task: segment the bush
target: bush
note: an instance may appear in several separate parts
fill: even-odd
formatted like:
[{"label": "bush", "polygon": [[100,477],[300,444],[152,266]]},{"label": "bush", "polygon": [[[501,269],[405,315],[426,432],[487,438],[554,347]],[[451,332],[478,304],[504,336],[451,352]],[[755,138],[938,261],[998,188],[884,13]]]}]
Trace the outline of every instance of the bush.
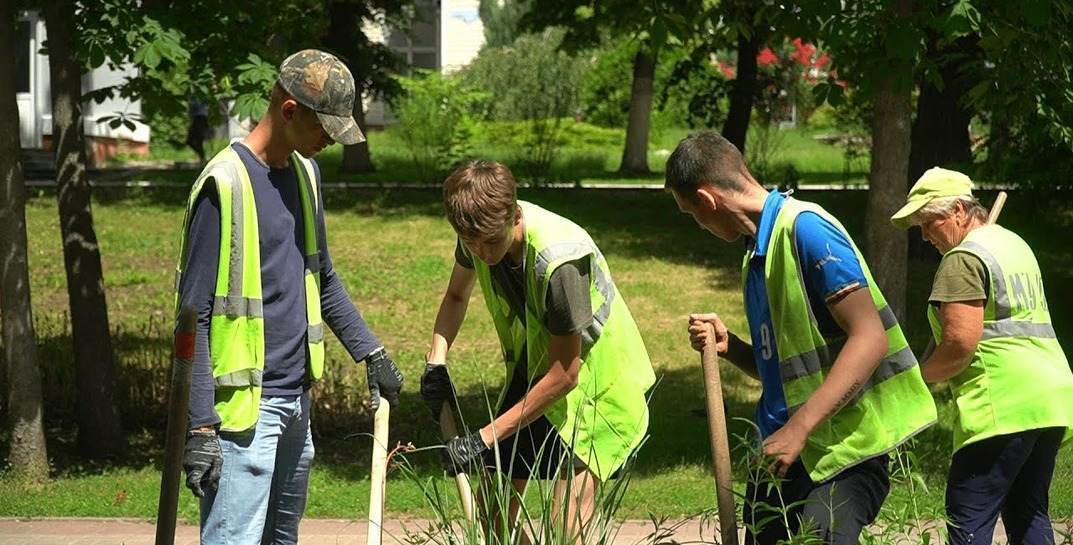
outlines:
[{"label": "bush", "polygon": [[439,181],[452,169],[472,154],[471,149],[474,122],[468,113],[482,97],[480,93],[467,87],[460,78],[445,76],[435,72],[420,71],[415,77],[398,77],[404,92],[392,101],[391,108],[400,121],[394,129],[407,146],[421,180],[432,182]]},{"label": "bush", "polygon": [[540,34],[530,34],[519,37],[510,47],[485,48],[472,63],[459,74],[470,85],[484,92],[487,99],[481,102],[481,111],[489,120],[518,122],[521,127],[521,145],[516,147],[512,162],[517,173],[536,182],[547,181],[550,167],[559,149],[559,140],[563,127],[562,119],[575,116],[578,104],[578,90],[585,61],[568,55],[558,49],[563,37],[563,30],[550,29]]},{"label": "bush", "polygon": [[657,103],[660,111],[667,113],[670,119],[664,124],[699,128],[718,129],[724,123],[729,107],[729,94],[733,82],[705,54],[698,57],[687,54],[681,54],[676,57],[668,60],[669,70],[661,90],[657,90]]}]

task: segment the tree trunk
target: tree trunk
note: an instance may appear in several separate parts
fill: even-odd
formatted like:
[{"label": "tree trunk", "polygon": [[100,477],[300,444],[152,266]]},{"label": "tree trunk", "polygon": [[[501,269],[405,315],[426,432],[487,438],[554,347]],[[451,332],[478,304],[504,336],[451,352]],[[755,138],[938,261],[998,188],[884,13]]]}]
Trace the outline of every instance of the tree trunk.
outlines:
[{"label": "tree trunk", "polygon": [[81,98],[81,64],[75,56],[72,40],[78,34],[72,23],[76,4],[66,1],[44,2],[48,42],[52,103],[52,138],[56,156],[58,205],[71,316],[78,395],[78,446],[84,455],[93,458],[116,456],[125,451],[125,441],[115,400],[115,369],[98,241],[94,230],[91,207],[91,193],[86,172],[86,161]]},{"label": "tree trunk", "polygon": [[626,174],[646,174],[650,172],[647,160],[647,154],[655,71],[655,57],[643,44],[634,58],[633,77],[625,146],[619,172]]},{"label": "tree trunk", "polygon": [[13,42],[18,33],[14,29],[15,15],[8,0],[0,0],[0,177],[4,178],[0,202],[0,323],[0,362],[6,365],[7,424],[11,434],[8,461],[14,473],[33,481],[45,481],[48,477],[48,462],[43,426],[43,408],[41,379],[38,365],[29,286],[25,209],[26,193],[19,155],[19,118],[15,94],[14,60],[17,51]]},{"label": "tree trunk", "polygon": [[[906,231],[893,227],[889,218],[904,202],[907,191],[908,169],[910,149],[910,128],[912,112],[911,96],[912,66],[908,62],[896,61],[879,80],[874,99],[874,111],[872,129],[871,167],[866,209],[866,252],[870,268],[889,305],[899,320],[904,320],[907,274],[908,241]],[[909,13],[910,0],[898,0],[897,6],[899,17]]]},{"label": "tree trunk", "polygon": [[737,147],[744,155],[746,146],[746,139],[754,100],[756,93],[758,68],[757,63],[757,56],[763,39],[759,30],[755,28],[751,37],[739,35],[737,46],[737,60],[736,77],[732,88],[728,115],[722,130],[722,135]]},{"label": "tree trunk", "polygon": [[[359,67],[359,58],[362,54],[358,39],[354,38],[356,33],[362,33],[362,6],[352,1],[336,0],[328,4],[328,24],[322,37],[323,44],[343,61],[355,77],[356,91],[353,114],[361,129],[365,132],[364,107],[362,99],[365,94],[365,80]],[[368,141],[344,147],[340,172],[349,173],[371,172],[375,170],[371,158]]]},{"label": "tree trunk", "polygon": [[[344,173],[354,173],[371,172],[375,171],[375,167],[372,163],[368,140],[358,144],[344,146],[342,163],[339,170]],[[368,138],[368,133],[364,116],[364,106],[361,92],[355,98],[353,112],[354,118]]]},{"label": "tree trunk", "polygon": [[972,161],[971,142],[969,136],[969,126],[973,113],[965,104],[964,98],[974,82],[959,73],[959,68],[969,61],[967,57],[976,51],[976,36],[964,37],[944,49],[938,49],[938,35],[929,38],[928,54],[939,61],[939,74],[942,80],[942,90],[926,78],[922,82],[918,99],[916,117],[912,127],[909,175],[909,182],[913,183],[929,168],[957,163],[967,163]]}]

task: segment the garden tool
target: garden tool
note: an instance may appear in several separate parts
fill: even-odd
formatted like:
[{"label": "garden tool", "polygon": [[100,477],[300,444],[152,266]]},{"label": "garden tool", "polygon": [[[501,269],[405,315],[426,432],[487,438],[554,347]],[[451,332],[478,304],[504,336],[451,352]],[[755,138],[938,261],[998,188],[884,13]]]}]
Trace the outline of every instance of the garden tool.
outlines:
[{"label": "garden tool", "polygon": [[374,415],[374,431],[370,478],[370,493],[367,538],[366,545],[381,545],[383,536],[383,516],[386,493],[387,465],[388,452],[387,445],[389,433],[390,403],[387,399],[382,397],[379,406]]},{"label": "garden tool", "polygon": [[710,440],[715,479],[721,541],[723,545],[737,544],[736,510],[732,488],[729,446],[726,421],[717,354],[715,343],[715,333],[711,324],[707,324],[709,339],[702,350],[702,365],[704,377]]},{"label": "garden tool", "polygon": [[[458,490],[463,511],[467,521],[472,522],[476,522],[475,515],[473,494],[471,488],[468,474],[463,470],[459,469],[458,473],[454,476]],[[452,439],[458,437],[458,433],[451,404],[450,402],[445,402],[442,407],[439,416],[439,422],[441,433],[441,439],[445,444]]]},{"label": "garden tool", "polygon": [[169,397],[167,426],[163,467],[158,504],[155,545],[171,545],[174,544],[183,452],[188,419],[187,413],[195,344],[195,333],[197,314],[193,307],[187,306],[180,309],[173,344],[173,363]]}]

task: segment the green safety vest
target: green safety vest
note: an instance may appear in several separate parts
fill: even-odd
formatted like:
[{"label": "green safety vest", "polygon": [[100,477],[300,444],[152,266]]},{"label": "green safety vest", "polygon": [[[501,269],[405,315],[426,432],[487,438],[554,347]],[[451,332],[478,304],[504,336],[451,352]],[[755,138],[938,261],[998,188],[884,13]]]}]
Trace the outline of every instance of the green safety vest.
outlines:
[{"label": "green safety vest", "polygon": [[[179,282],[188,258],[187,238],[196,201],[204,186],[217,192],[220,206],[220,232],[219,261],[209,333],[209,350],[215,386],[215,408],[221,420],[221,431],[242,431],[253,427],[258,418],[265,353],[264,326],[258,224],[253,188],[243,162],[231,146],[226,146],[206,166],[193,185],[189,198],[181,236],[180,252],[176,273],[176,313],[179,300]],[[324,335],[320,304],[320,270],[315,221],[318,195],[312,162],[293,152],[290,161],[299,182],[304,236],[306,310],[308,323],[307,337],[309,374],[315,381],[322,375],[324,356]]]},{"label": "green safety vest", "polygon": [[[974,255],[983,262],[989,273],[989,293],[984,310],[982,335],[969,365],[949,381],[958,410],[954,433],[954,449],[994,436],[1047,427],[1067,427],[1065,441],[1071,438],[1069,427],[1073,422],[1073,374],[1052,327],[1040,270],[1032,250],[1018,235],[998,225],[988,225],[972,230],[961,243],[946,254],[944,258],[958,252]],[[935,306],[929,304],[928,317],[937,344],[942,338],[939,317]]]},{"label": "green safety vest", "polygon": [[528,202],[519,201],[525,224],[525,264],[526,321],[524,327],[492,279],[489,266],[471,257],[487,306],[493,319],[507,368],[507,381],[496,404],[501,404],[523,348],[527,354],[528,381],[531,385],[548,370],[550,364],[548,350],[551,335],[546,326],[546,301],[549,279],[561,264],[588,257],[590,269],[590,294],[594,320],[591,326],[582,332],[581,366],[576,387],[549,407],[544,414],[576,456],[601,480],[606,480],[623,465],[645,436],[649,417],[645,393],[654,384],[655,376],[644,343],[630,312],[612,280],[606,260],[589,235],[579,225]]},{"label": "green safety vest", "polygon": [[[888,347],[885,355],[869,379],[846,405],[812,431],[800,456],[813,481],[820,482],[829,479],[845,469],[872,457],[888,452],[936,422],[936,407],[922,378],[917,362],[893,313],[871,275],[868,266],[841,223],[818,205],[787,197],[777,216],[768,244],[764,275],[785,400],[790,414],[800,408],[822,384],[846,340],[846,336],[828,337],[824,336],[812,311],[801,271],[804,266],[798,259],[794,233],[796,217],[803,212],[814,212],[841,230],[853,247],[867,281],[869,290],[886,332]],[[742,270],[743,285],[748,274],[748,266],[755,250],[746,252]]]}]

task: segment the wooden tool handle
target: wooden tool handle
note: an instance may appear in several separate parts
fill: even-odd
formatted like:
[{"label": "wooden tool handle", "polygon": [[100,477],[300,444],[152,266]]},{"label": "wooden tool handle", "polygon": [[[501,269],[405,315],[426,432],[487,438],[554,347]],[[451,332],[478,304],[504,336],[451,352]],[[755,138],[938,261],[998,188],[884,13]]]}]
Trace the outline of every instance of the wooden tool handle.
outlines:
[{"label": "wooden tool handle", "polygon": [[716,485],[717,503],[719,513],[720,531],[723,544],[737,544],[736,510],[732,487],[729,445],[716,347],[714,329],[707,324],[709,340],[702,352],[702,364],[707,402],[707,410],[710,440]]},{"label": "wooden tool handle", "polygon": [[992,224],[997,223],[998,218],[1001,213],[1007,198],[1007,193],[1004,191],[1000,191],[996,197],[996,199],[989,213],[987,224]]},{"label": "wooden tool handle", "polygon": [[197,315],[196,310],[189,305],[180,309],[173,347],[173,361],[171,382],[169,394],[168,415],[163,468],[159,498],[155,541],[155,545],[170,545],[174,543],[181,478],[183,452],[188,421],[187,415],[194,354],[194,343]]},{"label": "wooden tool handle", "polygon": [[[476,522],[476,518],[474,506],[474,499],[468,474],[463,471],[454,476],[459,494],[460,500],[465,517],[470,522]],[[458,437],[457,429],[454,418],[453,412],[449,403],[444,403],[440,413],[440,422],[441,436],[444,443]]]},{"label": "wooden tool handle", "polygon": [[386,495],[387,449],[390,413],[390,404],[383,396],[374,417],[374,433],[370,479],[369,519],[366,545],[382,545],[384,503]]}]

